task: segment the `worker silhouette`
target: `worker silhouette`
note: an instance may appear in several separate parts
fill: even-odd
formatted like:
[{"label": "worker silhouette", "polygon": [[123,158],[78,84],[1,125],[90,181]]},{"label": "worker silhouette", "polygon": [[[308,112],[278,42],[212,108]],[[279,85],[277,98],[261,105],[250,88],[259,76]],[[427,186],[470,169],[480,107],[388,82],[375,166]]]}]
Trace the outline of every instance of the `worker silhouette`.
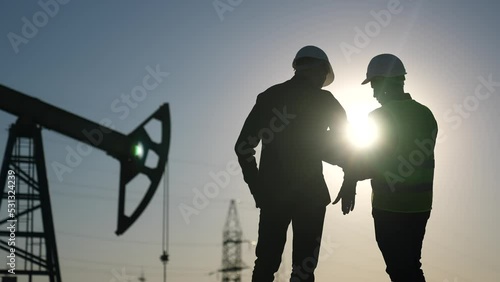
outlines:
[{"label": "worker silhouette", "polygon": [[368,65],[367,77],[361,84],[371,83],[375,98],[382,106],[369,114],[378,130],[378,139],[375,145],[361,152],[353,152],[345,167],[344,183],[334,204],[342,199],[342,211],[346,214],[353,210],[355,200],[356,180],[371,179],[372,193],[372,213],[374,220],[376,240],[386,264],[386,271],[393,282],[426,282],[421,267],[421,250],[427,222],[429,218],[432,204],[434,165],[434,152],[437,124],[432,112],[425,106],[413,100],[410,94],[404,92],[404,85],[406,70],[400,59],[391,54],[382,54],[373,58]]},{"label": "worker silhouette", "polygon": [[[333,82],[334,74],[327,56],[319,47],[307,46],[299,50],[294,59],[292,65],[296,74],[289,80],[271,87],[259,95],[243,126],[235,147],[244,178],[260,210],[260,215],[256,259],[252,278],[254,282],[269,282],[274,280],[274,273],[278,270],[286,240],[288,225],[292,223],[293,239],[293,261],[291,281],[314,281],[314,271],[317,265],[326,207],[331,199],[322,172],[322,162],[325,137],[328,128],[331,133],[343,130],[347,119],[345,110],[330,92],[320,89]],[[256,146],[262,142],[261,156],[258,168],[254,155]]]}]

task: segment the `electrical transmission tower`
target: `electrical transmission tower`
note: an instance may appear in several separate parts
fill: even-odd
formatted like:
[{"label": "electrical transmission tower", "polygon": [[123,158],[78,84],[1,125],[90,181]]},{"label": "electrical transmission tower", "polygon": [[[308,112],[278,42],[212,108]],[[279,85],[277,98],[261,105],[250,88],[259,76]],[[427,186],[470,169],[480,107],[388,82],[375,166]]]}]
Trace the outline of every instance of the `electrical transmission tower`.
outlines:
[{"label": "electrical transmission tower", "polygon": [[242,261],[242,256],[241,247],[242,243],[246,243],[247,241],[242,239],[242,232],[236,207],[236,200],[231,200],[226,222],[223,231],[223,246],[222,269],[221,268],[223,282],[241,282],[241,270],[247,268]]}]

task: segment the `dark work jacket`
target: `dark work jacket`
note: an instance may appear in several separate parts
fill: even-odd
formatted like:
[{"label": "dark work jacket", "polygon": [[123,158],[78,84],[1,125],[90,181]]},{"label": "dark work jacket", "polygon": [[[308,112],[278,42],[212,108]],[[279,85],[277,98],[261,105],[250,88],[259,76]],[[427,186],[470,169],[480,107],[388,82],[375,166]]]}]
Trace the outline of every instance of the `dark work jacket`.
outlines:
[{"label": "dark work jacket", "polygon": [[378,133],[378,139],[371,147],[359,152],[350,165],[345,171],[350,181],[371,178],[371,185],[373,190],[372,201],[373,208],[386,211],[410,213],[415,212],[423,212],[431,210],[432,205],[434,166],[434,152],[435,142],[438,130],[437,123],[431,111],[425,106],[413,100],[408,93],[395,95],[392,100],[386,103],[381,107],[373,111],[369,115],[376,125]]},{"label": "dark work jacket", "polygon": [[[291,79],[285,82],[271,87],[262,93],[258,95],[256,103],[247,118],[237,141],[235,148],[245,181],[248,185],[258,205],[262,207],[279,202],[299,200],[307,204],[326,205],[330,202],[330,196],[322,172],[322,158],[329,139],[332,134],[344,130],[347,120],[345,110],[330,92],[314,87],[307,78],[296,75]],[[260,162],[258,168],[255,157],[255,148],[260,142],[262,146]]]},{"label": "dark work jacket", "polygon": [[373,190],[372,204],[374,208],[396,212],[423,212],[431,210],[432,205],[434,166],[434,154],[435,140],[438,130],[436,121],[431,111],[425,106],[412,99],[410,95],[405,93],[402,99],[390,101],[370,114],[374,120],[378,120],[379,130],[382,131],[381,142],[391,143],[383,138],[388,136],[395,141],[392,150],[387,150],[377,158],[378,162],[371,182]]}]

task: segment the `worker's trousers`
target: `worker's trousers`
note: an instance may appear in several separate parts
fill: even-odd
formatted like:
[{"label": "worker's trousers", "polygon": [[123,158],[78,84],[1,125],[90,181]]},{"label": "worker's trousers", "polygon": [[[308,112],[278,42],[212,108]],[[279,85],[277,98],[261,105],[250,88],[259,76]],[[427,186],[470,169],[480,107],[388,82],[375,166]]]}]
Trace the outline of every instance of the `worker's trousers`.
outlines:
[{"label": "worker's trousers", "polygon": [[374,219],[376,239],[377,242],[386,264],[386,271],[393,282],[425,282],[423,271],[421,269],[421,251],[427,222],[431,212],[407,213],[401,213],[391,212],[373,209],[372,214]]},{"label": "worker's trousers", "polygon": [[294,204],[290,203],[286,204],[281,204],[277,203],[270,207],[261,208],[258,235],[258,241],[256,249],[256,259],[252,278],[252,282],[270,282],[274,281],[274,274],[278,271],[281,261],[283,251],[287,237],[287,230],[290,223],[292,223],[293,241],[292,267],[291,282],[301,282],[305,281],[310,282],[314,281],[314,272],[318,262],[320,246],[326,207],[300,203]]}]

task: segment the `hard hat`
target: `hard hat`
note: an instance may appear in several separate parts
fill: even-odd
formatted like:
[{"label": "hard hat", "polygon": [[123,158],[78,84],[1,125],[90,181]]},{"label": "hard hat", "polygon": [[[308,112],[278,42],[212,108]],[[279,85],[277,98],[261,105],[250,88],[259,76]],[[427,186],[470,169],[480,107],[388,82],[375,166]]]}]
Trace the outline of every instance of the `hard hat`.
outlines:
[{"label": "hard hat", "polygon": [[366,78],[361,84],[365,84],[371,81],[375,77],[379,76],[384,77],[395,77],[405,75],[406,73],[405,67],[400,59],[394,55],[390,54],[381,54],[371,59],[370,63],[369,63],[367,71]]},{"label": "hard hat", "polygon": [[311,58],[320,60],[325,62],[328,66],[328,72],[323,86],[326,86],[330,84],[334,81],[334,73],[332,69],[331,65],[325,52],[321,49],[315,46],[308,45],[302,48],[298,51],[293,61],[292,65],[295,70],[304,69],[314,67],[319,64],[315,64],[304,66],[296,66],[296,60],[303,58]]}]

